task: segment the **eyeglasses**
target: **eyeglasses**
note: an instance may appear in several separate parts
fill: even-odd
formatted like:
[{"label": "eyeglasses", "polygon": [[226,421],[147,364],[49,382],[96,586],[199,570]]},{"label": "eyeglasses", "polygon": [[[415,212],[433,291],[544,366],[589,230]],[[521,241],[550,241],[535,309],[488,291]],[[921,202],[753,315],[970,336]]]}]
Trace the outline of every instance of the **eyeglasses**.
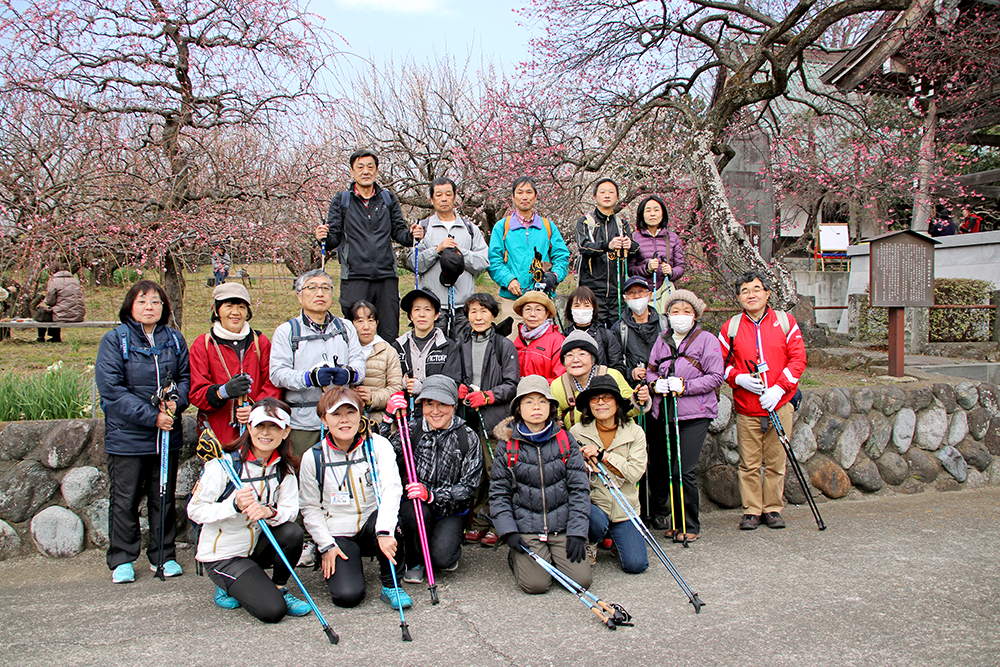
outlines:
[{"label": "eyeglasses", "polygon": [[739,294],[742,296],[753,294],[754,295],[760,295],[766,291],[763,287],[758,286],[751,289],[742,289]]},{"label": "eyeglasses", "polygon": [[148,301],[141,299],[136,299],[135,304],[142,306],[150,305],[154,307],[159,307],[163,305],[163,302],[160,300],[156,300]]},{"label": "eyeglasses", "polygon": [[590,404],[603,403],[612,403],[617,402],[613,395],[607,394],[603,394],[601,395],[593,396],[590,400]]},{"label": "eyeglasses", "polygon": [[302,292],[315,293],[318,291],[324,293],[332,293],[332,285],[319,285],[311,284],[313,285],[308,285],[302,288]]}]

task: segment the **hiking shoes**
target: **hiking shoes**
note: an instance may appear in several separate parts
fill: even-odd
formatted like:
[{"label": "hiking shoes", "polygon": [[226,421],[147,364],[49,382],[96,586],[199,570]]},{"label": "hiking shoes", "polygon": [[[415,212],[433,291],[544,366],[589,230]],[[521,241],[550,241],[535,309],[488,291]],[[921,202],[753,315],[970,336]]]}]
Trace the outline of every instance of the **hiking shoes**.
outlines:
[{"label": "hiking shoes", "polygon": [[287,615],[294,617],[299,617],[307,615],[312,611],[311,606],[306,602],[297,598],[285,590],[284,599],[286,605]]},{"label": "hiking shoes", "polygon": [[[183,574],[183,568],[174,560],[167,560],[163,565],[163,573],[165,578],[176,577]],[[156,565],[150,564],[150,571],[155,573],[157,569]]]},{"label": "hiking shoes", "polygon": [[486,531],[480,530],[470,530],[465,533],[464,537],[465,543],[475,543],[480,542],[486,533]]},{"label": "hiking shoes", "polygon": [[760,525],[761,521],[760,516],[751,514],[744,514],[739,524],[739,530],[755,530]]},{"label": "hiking shoes", "polygon": [[489,529],[480,541],[481,547],[487,548],[491,548],[495,547],[498,541],[498,536],[495,531]]},{"label": "hiking shoes", "polygon": [[589,563],[592,566],[596,565],[597,559],[597,544],[593,543],[586,543],[586,552]]},{"label": "hiking shoes", "polygon": [[408,594],[400,587],[394,588],[383,586],[380,599],[390,605],[393,609],[408,608],[412,606],[412,600]]},{"label": "hiking shoes", "polygon": [[132,563],[123,563],[115,568],[113,572],[112,579],[113,583],[118,584],[127,583],[131,583],[135,581],[135,575],[134,568]]},{"label": "hiking shoes", "polygon": [[406,568],[403,575],[402,580],[405,583],[418,584],[424,582],[424,567],[421,565],[417,565],[411,568]]},{"label": "hiking shoes", "polygon": [[223,589],[217,586],[214,595],[214,601],[217,606],[224,609],[230,610],[238,608],[240,605],[239,601],[235,598],[231,596]]},{"label": "hiking shoes", "polygon": [[770,528],[775,529],[781,529],[786,527],[786,523],[783,517],[777,512],[769,512],[762,515],[762,522]]},{"label": "hiking shoes", "polygon": [[669,528],[670,524],[669,517],[662,515],[656,515],[652,520],[652,528],[656,530],[665,530]]}]

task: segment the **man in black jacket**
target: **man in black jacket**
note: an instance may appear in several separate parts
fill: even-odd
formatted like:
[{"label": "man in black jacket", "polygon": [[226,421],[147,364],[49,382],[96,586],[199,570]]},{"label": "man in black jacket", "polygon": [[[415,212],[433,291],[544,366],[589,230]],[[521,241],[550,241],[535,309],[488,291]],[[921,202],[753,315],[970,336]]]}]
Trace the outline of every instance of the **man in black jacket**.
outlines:
[{"label": "man in black jacket", "polygon": [[381,188],[375,181],[378,175],[378,156],[370,149],[361,149],[350,155],[350,167],[353,180],[348,189],[338,194],[330,203],[326,223],[316,226],[315,235],[327,254],[338,248],[341,268],[340,304],[345,317],[354,302],[362,298],[376,306],[379,315],[378,334],[385,340],[394,340],[398,335],[399,309],[398,276],[391,240],[409,248],[424,235],[418,223],[407,229],[398,200],[394,194]]}]

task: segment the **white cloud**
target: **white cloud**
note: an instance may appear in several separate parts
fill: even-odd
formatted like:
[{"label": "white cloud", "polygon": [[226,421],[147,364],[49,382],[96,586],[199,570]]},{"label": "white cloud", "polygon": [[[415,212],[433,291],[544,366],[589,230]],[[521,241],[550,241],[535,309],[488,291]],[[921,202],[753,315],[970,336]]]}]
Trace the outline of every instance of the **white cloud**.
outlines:
[{"label": "white cloud", "polygon": [[449,0],[333,0],[333,4],[344,9],[353,10],[364,10],[387,11],[411,14],[440,13],[451,13],[448,8]]}]

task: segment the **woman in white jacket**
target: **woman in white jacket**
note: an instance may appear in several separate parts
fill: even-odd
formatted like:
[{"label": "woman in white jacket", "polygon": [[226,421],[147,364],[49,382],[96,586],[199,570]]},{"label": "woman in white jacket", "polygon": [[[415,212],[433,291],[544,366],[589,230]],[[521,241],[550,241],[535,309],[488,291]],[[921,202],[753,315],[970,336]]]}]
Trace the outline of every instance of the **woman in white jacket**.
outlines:
[{"label": "woman in white jacket", "polygon": [[[361,558],[375,556],[379,561],[382,586],[381,599],[395,609],[410,607],[413,602],[401,587],[394,586],[392,568],[396,569],[396,581],[402,578],[402,550],[397,551],[398,514],[402,489],[394,451],[388,440],[372,431],[370,422],[362,416],[363,401],[355,390],[344,386],[334,386],[322,395],[316,409],[327,430],[327,436],[303,455],[300,470],[300,501],[304,523],[322,556],[322,573],[327,581],[333,603],[342,607],[355,607],[364,599],[367,592]],[[377,474],[381,504],[377,503],[373,481],[372,464]]]},{"label": "woman in white jacket", "polygon": [[[216,586],[215,603],[222,608],[231,609],[242,606],[253,616],[265,622],[278,622],[286,615],[303,616],[311,612],[310,605],[286,592],[285,585],[291,574],[271,544],[263,535],[257,521],[262,519],[269,527],[289,562],[296,563],[302,551],[303,529],[295,523],[299,511],[298,488],[294,470],[299,461],[291,452],[289,406],[271,397],[258,401],[250,414],[246,431],[224,449],[244,484],[243,488],[236,491],[219,459],[208,461],[193,491],[187,512],[192,521],[202,525],[197,545],[196,560],[202,563]],[[271,578],[263,571],[272,568]]]}]

